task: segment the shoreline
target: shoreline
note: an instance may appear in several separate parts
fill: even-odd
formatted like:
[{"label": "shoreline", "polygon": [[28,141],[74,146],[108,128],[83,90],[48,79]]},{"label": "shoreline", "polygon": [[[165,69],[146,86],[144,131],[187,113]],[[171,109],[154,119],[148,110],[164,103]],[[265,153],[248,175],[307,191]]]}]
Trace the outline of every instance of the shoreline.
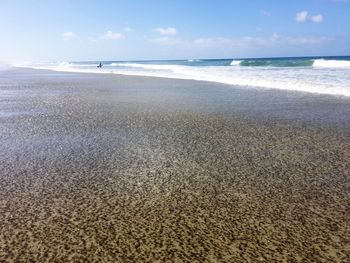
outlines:
[{"label": "shoreline", "polygon": [[[151,81],[163,83],[178,83],[177,85],[189,87],[195,86],[196,91],[200,91],[200,87],[207,89],[219,89],[225,94],[230,96],[233,101],[228,101],[228,104],[237,103],[238,101],[232,99],[232,94],[240,96],[240,99],[251,101],[248,97],[257,98],[258,109],[251,113],[247,113],[246,106],[242,111],[241,106],[243,105],[239,104],[232,108],[232,112],[237,118],[241,118],[262,124],[265,122],[277,122],[283,124],[287,124],[306,126],[313,124],[317,127],[322,128],[328,128],[336,132],[332,127],[333,123],[336,128],[340,127],[340,118],[343,126],[341,129],[345,136],[350,136],[350,118],[346,117],[350,115],[350,110],[348,106],[350,103],[350,97],[339,95],[313,93],[311,92],[269,88],[250,87],[246,88],[242,86],[215,82],[203,80],[171,78],[152,76],[131,75],[114,73],[74,72],[56,70],[27,68],[17,67],[13,67],[8,70],[18,70],[27,73],[25,71],[41,73],[59,73],[77,76],[81,75],[100,77],[106,77],[111,81],[115,80],[118,84],[118,78],[124,78],[130,82],[139,82],[146,81],[152,83]],[[330,104],[325,106],[329,107],[328,112],[317,112],[318,115],[324,114],[326,116],[335,109],[344,105],[345,107],[335,114],[327,118],[326,123],[322,116],[316,116],[320,121],[315,122],[315,116],[308,117],[304,116],[305,112],[298,113],[296,117],[294,112],[298,111],[297,106],[297,100],[301,100],[301,106],[306,106],[302,104],[311,104],[311,112],[313,107],[318,109],[317,103]],[[273,110],[284,110],[282,104],[280,108],[275,109],[274,106],[281,97],[283,101],[280,103],[289,103],[288,107],[293,107],[293,114],[289,116],[285,114],[271,114]],[[266,104],[272,103],[272,109],[269,109],[269,112],[260,116],[258,112],[264,104],[266,99]],[[219,113],[226,115],[226,110],[220,110]],[[255,106],[250,102],[248,106]],[[193,92],[189,94],[193,97]],[[224,96],[220,96],[225,100]],[[212,91],[215,95],[215,90]],[[272,116],[265,116],[267,114]]]},{"label": "shoreline", "polygon": [[70,73],[85,74],[118,75],[134,77],[146,77],[176,80],[200,81],[213,83],[215,84],[232,86],[232,87],[245,89],[246,88],[250,89],[263,90],[271,90],[291,92],[298,92],[316,95],[321,95],[332,96],[336,97],[341,98],[341,97],[350,98],[350,95],[329,93],[330,92],[312,91],[294,89],[282,88],[258,86],[241,84],[237,83],[232,83],[220,81],[191,77],[181,76],[176,77],[172,76],[148,75],[125,73],[117,72],[119,73],[101,71],[101,72],[81,70],[63,69],[65,68],[59,69],[57,68],[53,69],[36,67],[38,68],[31,67],[19,66],[12,66],[13,68],[17,68],[37,70],[45,70],[49,71]]},{"label": "shoreline", "polygon": [[66,73],[36,70],[17,70],[0,73],[0,172],[1,176],[0,185],[0,258],[10,261],[118,261],[126,262],[179,261],[302,261],[309,262],[346,260],[350,254],[348,239],[350,222],[349,212],[350,162],[349,140],[350,112],[350,99],[272,90],[267,91],[232,88],[227,85],[185,80],[109,75]]}]

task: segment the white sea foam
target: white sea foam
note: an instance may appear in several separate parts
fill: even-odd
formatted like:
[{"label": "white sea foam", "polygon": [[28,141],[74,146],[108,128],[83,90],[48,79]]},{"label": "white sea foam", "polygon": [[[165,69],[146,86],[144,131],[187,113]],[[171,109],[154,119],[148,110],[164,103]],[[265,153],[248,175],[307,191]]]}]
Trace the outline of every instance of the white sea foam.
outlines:
[{"label": "white sea foam", "polygon": [[332,60],[316,59],[313,64],[314,67],[318,67],[333,68],[350,68],[350,61],[342,60]]},{"label": "white sea foam", "polygon": [[59,68],[63,68],[70,67],[73,65],[68,62],[64,62],[66,61],[59,63],[57,67]]},{"label": "white sea foam", "polygon": [[[60,71],[95,73],[102,73],[106,74],[111,73],[118,74],[144,76],[168,78],[189,79],[215,82],[241,86],[244,87],[251,87],[300,91],[327,94],[350,96],[350,76],[349,68],[340,66],[330,67],[331,64],[327,61],[329,67],[321,67],[317,66],[311,67],[294,67],[286,68],[262,67],[210,66],[200,67],[180,65],[158,64],[130,63],[112,63],[101,68],[97,68],[95,64],[60,63],[43,65],[29,65],[29,67]],[[241,62],[234,59],[235,63]],[[324,61],[317,64],[326,63]]]},{"label": "white sea foam", "polygon": [[240,60],[231,60],[233,61],[229,64],[232,66],[239,66],[242,61]]}]

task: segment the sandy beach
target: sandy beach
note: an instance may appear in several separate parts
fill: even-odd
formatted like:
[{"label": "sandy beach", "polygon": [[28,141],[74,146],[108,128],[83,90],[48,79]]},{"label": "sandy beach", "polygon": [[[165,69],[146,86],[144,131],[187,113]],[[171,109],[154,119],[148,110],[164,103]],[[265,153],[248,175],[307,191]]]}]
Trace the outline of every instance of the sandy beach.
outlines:
[{"label": "sandy beach", "polygon": [[0,262],[350,262],[350,98],[288,91],[249,89],[207,82],[104,74],[84,74],[25,69],[0,70]]}]

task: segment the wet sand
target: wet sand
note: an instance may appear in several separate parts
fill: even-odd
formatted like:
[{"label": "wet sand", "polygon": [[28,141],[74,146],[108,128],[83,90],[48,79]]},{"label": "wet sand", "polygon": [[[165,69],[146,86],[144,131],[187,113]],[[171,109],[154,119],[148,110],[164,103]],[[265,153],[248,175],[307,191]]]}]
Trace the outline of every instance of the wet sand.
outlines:
[{"label": "wet sand", "polygon": [[350,99],[346,98],[280,91],[248,90],[206,82],[108,75],[78,74],[19,69],[0,72],[0,262],[350,262]]}]

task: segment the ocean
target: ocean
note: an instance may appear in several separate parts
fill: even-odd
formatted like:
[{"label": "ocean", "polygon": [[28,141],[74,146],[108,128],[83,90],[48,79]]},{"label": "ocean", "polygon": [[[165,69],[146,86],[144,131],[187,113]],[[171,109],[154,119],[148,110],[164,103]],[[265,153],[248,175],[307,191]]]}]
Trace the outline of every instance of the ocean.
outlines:
[{"label": "ocean", "polygon": [[[129,61],[82,61],[16,64],[16,66],[72,72],[101,73],[106,73],[156,77],[186,79],[209,81],[239,86],[243,88],[253,88],[278,89],[346,96],[350,96],[350,56],[334,56],[332,57],[298,57],[264,58],[232,59],[203,59],[169,60]],[[101,69],[97,67],[100,62],[104,65]]]}]

